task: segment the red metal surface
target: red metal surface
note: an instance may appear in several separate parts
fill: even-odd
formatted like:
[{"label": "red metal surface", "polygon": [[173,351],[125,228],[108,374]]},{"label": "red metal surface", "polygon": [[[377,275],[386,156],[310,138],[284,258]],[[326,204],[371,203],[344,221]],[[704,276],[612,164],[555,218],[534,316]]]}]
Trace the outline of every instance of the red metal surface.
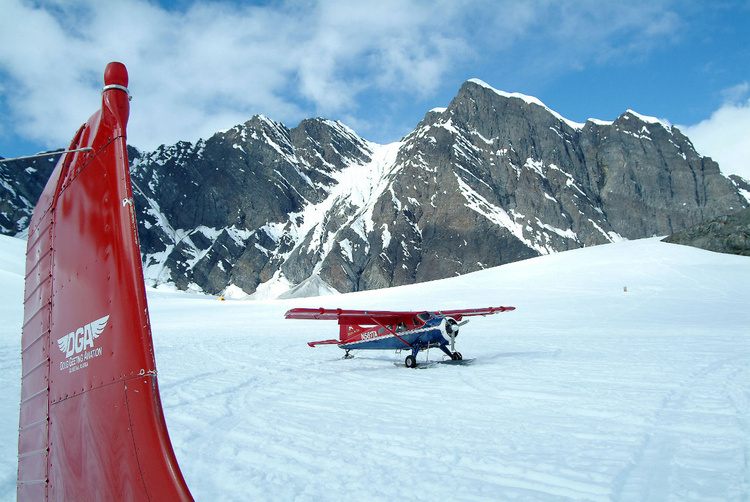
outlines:
[{"label": "red metal surface", "polygon": [[27,257],[22,346],[22,389],[19,435],[18,500],[192,500],[173,453],[161,410],[126,151],[126,128],[129,112],[128,76],[124,65],[112,62],[106,69],[102,106],[77,133],[69,149],[91,146],[93,151],[70,153],[61,158],[37,205],[30,226]]},{"label": "red metal surface", "polygon": [[297,308],[286,311],[285,319],[305,319],[328,320],[337,320],[340,325],[355,325],[368,326],[386,324],[396,324],[403,320],[408,320],[420,313],[427,312],[443,317],[452,317],[459,321],[466,316],[489,315],[501,312],[515,310],[515,307],[500,307],[453,310],[429,311],[378,311],[314,308]]}]

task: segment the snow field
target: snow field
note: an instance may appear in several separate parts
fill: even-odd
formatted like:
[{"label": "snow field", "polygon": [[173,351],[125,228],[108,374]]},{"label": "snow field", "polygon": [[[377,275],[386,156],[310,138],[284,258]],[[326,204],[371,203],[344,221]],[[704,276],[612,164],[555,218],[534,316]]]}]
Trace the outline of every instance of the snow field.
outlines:
[{"label": "snow field", "polygon": [[[404,497],[419,500],[747,500],[750,488],[750,260],[645,239],[555,254],[446,280],[386,290],[296,300],[220,302],[211,297],[150,290],[149,301],[162,402],[178,461],[196,500],[391,500]],[[309,348],[305,342],[337,336],[334,322],[283,320],[283,312],[292,307],[329,307],[409,310],[514,305],[518,310],[472,320],[461,329],[456,348],[476,363],[466,366],[437,365],[417,371],[395,366],[407,353],[360,351],[349,361],[336,346]],[[0,499],[15,500],[24,242],[4,237],[0,241],[0,331],[2,380]],[[430,361],[443,358],[435,348],[428,353]]]},{"label": "snow field", "polygon": [[0,235],[0,392],[2,396],[0,400],[0,499],[16,501],[15,488],[17,468],[17,451],[21,380],[21,328],[23,321],[23,301],[26,241]]}]

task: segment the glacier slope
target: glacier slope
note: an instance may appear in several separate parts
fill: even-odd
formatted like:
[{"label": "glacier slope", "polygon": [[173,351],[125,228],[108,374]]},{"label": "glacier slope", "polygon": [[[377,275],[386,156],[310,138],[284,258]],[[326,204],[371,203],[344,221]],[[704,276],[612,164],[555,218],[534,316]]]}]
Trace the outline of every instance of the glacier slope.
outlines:
[{"label": "glacier slope", "polygon": [[[195,500],[392,500],[398,498],[488,500],[742,500],[750,496],[750,327],[746,311],[750,301],[750,260],[646,239],[586,248],[532,259],[451,279],[383,290],[286,301],[217,301],[212,297],[151,290],[149,299],[162,402],[177,457]],[[294,306],[394,309],[452,308],[513,304],[518,310],[472,321],[461,330],[457,348],[477,361],[471,366],[438,366],[416,371],[394,366],[406,354],[361,351],[354,360],[343,360],[337,347],[308,348],[305,341],[336,336],[335,323],[283,320],[283,312]],[[14,500],[20,364],[19,354],[24,241],[3,237],[0,243],[2,378],[0,499]],[[429,359],[441,359],[439,351],[429,351]]]}]

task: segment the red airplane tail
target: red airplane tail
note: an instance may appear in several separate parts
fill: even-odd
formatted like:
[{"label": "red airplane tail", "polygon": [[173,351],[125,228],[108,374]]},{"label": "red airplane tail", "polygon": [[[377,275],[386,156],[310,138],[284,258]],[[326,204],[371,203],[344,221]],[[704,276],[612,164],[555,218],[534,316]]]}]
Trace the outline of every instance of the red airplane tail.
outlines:
[{"label": "red airplane tail", "polygon": [[123,64],[110,62],[105,72],[101,108],[78,130],[69,150],[88,149],[65,154],[59,161],[38,202],[29,227],[22,341],[22,389],[19,427],[17,500],[192,500],[172,450],[160,402],[126,150],[126,127],[129,114],[128,74]]},{"label": "red airplane tail", "polygon": [[340,330],[339,337],[341,342],[346,342],[358,338],[365,329],[361,326],[354,324],[340,324]]}]

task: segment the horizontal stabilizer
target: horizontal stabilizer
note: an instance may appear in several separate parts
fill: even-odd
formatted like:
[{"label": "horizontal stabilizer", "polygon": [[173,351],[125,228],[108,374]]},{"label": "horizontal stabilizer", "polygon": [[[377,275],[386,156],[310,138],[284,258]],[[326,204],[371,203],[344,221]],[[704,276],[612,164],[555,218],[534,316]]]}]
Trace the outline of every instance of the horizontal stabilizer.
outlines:
[{"label": "horizontal stabilizer", "polygon": [[340,344],[341,342],[340,340],[334,339],[330,339],[328,340],[310,342],[308,342],[309,347],[314,347],[317,345],[319,345]]}]

